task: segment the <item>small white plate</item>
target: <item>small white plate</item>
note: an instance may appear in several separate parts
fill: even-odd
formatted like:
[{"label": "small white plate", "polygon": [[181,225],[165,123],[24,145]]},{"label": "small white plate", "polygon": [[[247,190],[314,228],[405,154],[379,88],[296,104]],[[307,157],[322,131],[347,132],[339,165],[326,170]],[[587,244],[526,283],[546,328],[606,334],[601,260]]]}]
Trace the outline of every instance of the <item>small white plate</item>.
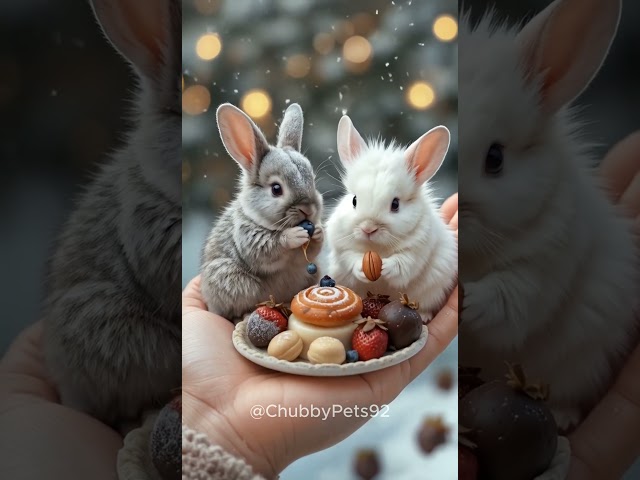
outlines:
[{"label": "small white plate", "polygon": [[428,328],[424,326],[420,337],[415,342],[401,350],[387,354],[381,358],[338,365],[334,364],[313,364],[301,359],[291,362],[278,359],[267,354],[267,350],[256,347],[248,340],[246,333],[246,319],[237,324],[232,336],[232,340],[235,348],[242,356],[255,363],[269,369],[291,374],[309,376],[345,376],[361,374],[383,369],[400,363],[410,358],[420,351],[425,346],[428,335]]}]

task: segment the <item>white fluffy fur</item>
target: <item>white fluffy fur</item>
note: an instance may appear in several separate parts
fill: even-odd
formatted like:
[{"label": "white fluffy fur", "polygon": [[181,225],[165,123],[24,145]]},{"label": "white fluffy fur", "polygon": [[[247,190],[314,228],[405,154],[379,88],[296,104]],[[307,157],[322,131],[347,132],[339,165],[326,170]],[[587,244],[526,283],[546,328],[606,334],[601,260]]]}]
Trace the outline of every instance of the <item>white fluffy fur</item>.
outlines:
[{"label": "white fluffy fur", "polygon": [[[370,142],[367,147],[353,128],[356,137],[352,146],[356,154],[351,159],[344,141],[339,141],[339,152],[345,166],[343,181],[346,194],[335,207],[326,225],[329,259],[328,273],[340,284],[347,286],[363,297],[369,291],[398,297],[400,292],[406,293],[411,299],[420,303],[420,313],[426,321],[443,304],[455,281],[457,270],[457,247],[454,234],[443,222],[436,204],[427,185],[420,183],[406,159],[406,150],[393,143],[387,147],[380,141]],[[383,258],[382,277],[375,282],[368,281],[362,270],[363,255],[370,250],[375,251]],[[437,170],[448,147],[448,131],[446,143],[429,163]],[[399,212],[392,212],[390,206],[395,196],[400,199]],[[379,228],[370,238],[361,229]],[[352,203],[354,194],[357,198],[357,208]],[[343,117],[340,128],[346,124]]]},{"label": "white fluffy fur", "polygon": [[[460,136],[460,275],[465,291],[459,346],[460,364],[483,368],[484,378],[503,378],[506,361],[520,363],[529,377],[550,383],[550,404],[561,429],[575,424],[605,390],[635,337],[635,298],[638,292],[637,257],[628,223],[614,208],[597,184],[584,143],[576,136],[577,124],[556,101],[569,101],[583,90],[604,57],[584,58],[590,55],[605,55],[613,34],[610,21],[619,13],[619,2],[598,2],[599,8],[571,0],[558,1],[534,20],[540,26],[556,12],[562,12],[565,28],[572,29],[571,22],[583,22],[588,46],[578,36],[555,38],[561,29],[525,30],[532,45],[552,44],[555,49],[539,52],[537,57],[523,58],[523,38],[517,32],[495,24],[491,15],[485,17],[472,32],[465,19],[460,28],[460,123],[465,127]],[[566,61],[570,72],[555,84],[545,84],[531,58],[542,59],[565,49],[581,62]],[[502,176],[496,179],[483,174],[484,155],[492,142],[504,144],[505,164]],[[583,7],[597,14],[601,19],[575,14]],[[545,97],[538,93],[546,87]]]}]

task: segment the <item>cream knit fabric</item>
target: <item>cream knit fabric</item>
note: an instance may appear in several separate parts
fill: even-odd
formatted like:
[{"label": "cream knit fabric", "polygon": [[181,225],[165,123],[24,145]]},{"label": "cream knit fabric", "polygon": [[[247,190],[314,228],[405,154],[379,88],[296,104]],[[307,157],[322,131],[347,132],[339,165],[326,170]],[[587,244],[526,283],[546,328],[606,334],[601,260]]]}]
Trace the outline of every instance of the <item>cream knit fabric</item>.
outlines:
[{"label": "cream knit fabric", "polygon": [[218,446],[211,445],[205,434],[198,433],[183,424],[182,429],[182,480],[266,480],[262,476],[255,474],[250,466],[243,460],[228,453]]}]

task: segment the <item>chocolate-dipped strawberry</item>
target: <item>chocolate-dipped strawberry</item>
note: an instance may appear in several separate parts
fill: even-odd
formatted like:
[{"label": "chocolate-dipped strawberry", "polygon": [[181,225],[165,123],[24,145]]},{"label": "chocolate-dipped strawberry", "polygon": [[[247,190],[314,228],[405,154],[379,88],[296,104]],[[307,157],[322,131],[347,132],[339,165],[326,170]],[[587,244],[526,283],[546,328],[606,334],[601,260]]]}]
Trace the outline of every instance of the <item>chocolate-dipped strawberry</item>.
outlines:
[{"label": "chocolate-dipped strawberry", "polygon": [[409,300],[406,294],[402,294],[400,300],[394,301],[386,305],[380,310],[379,319],[385,322],[388,330],[390,345],[397,349],[405,348],[417,340],[421,334],[423,325],[422,318],[418,311],[419,305]]},{"label": "chocolate-dipped strawberry", "polygon": [[510,367],[508,382],[494,381],[475,388],[464,396],[459,405],[459,423],[469,431],[464,435],[477,446],[475,452],[479,460],[480,477],[495,480],[531,480],[547,470],[556,452],[558,435],[556,423],[544,400],[547,394],[544,388],[534,385],[528,385],[520,367]]}]

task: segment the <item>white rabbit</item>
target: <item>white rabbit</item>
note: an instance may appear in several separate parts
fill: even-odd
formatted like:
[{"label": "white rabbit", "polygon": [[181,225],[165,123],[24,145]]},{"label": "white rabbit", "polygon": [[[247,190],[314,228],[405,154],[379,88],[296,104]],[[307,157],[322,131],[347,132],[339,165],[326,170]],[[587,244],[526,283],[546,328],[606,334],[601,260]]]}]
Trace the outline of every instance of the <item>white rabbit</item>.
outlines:
[{"label": "white rabbit", "polygon": [[[349,117],[343,115],[338,127],[338,152],[345,169],[343,180],[346,193],[336,206],[327,223],[327,240],[329,248],[329,274],[340,284],[347,286],[363,297],[369,289],[395,298],[401,291],[420,304],[420,311],[424,321],[428,321],[444,302],[454,283],[457,271],[457,248],[455,236],[442,219],[427,183],[440,167],[448,150],[450,135],[445,127],[437,127],[426,133],[405,150],[392,142],[389,146],[374,141],[367,145],[354,127]],[[368,251],[376,251],[382,257],[382,275],[375,283],[368,280],[362,270],[363,256]]]},{"label": "white rabbit", "polygon": [[459,363],[482,368],[485,378],[503,378],[505,360],[521,364],[528,377],[550,384],[550,404],[559,427],[564,430],[576,424],[606,389],[634,339],[636,298],[639,290],[637,255],[628,223],[609,202],[603,188],[599,188],[584,141],[575,134],[579,125],[565,107],[587,87],[605,58],[616,31],[621,12],[620,0],[557,0],[530,21],[520,32],[497,25],[490,14],[471,29],[467,15],[461,25],[459,74],[460,80],[460,204],[460,277],[465,293],[459,336]]}]

